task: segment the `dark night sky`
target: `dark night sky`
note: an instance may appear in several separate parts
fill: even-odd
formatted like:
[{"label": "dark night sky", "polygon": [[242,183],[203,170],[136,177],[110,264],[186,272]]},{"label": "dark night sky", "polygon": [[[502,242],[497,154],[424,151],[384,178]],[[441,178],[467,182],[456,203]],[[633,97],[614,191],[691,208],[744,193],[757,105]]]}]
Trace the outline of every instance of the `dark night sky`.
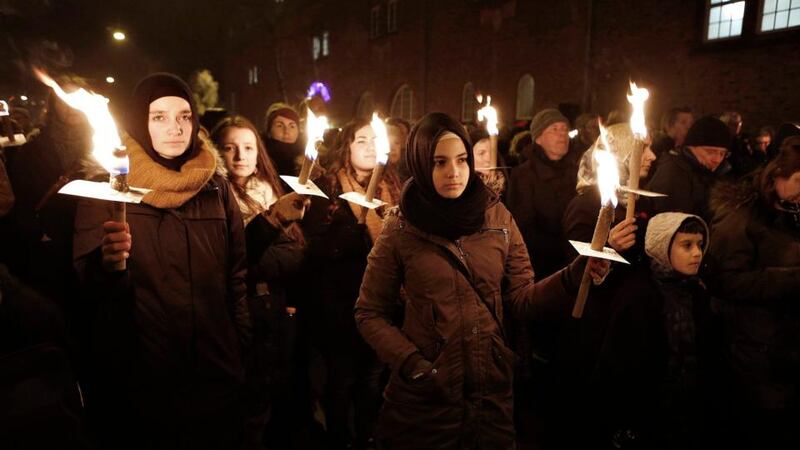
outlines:
[{"label": "dark night sky", "polygon": [[[240,0],[0,0],[0,55],[7,63],[0,66],[0,96],[14,95],[13,91],[44,92],[30,79],[28,67],[32,61],[44,59],[50,70],[57,71],[65,60],[71,61],[69,70],[86,78],[98,89],[113,97],[127,93],[141,76],[154,71],[171,71],[185,78],[196,69],[209,68],[214,72],[231,37],[240,29],[256,23],[269,13],[270,1]],[[128,37],[121,43],[113,40],[110,35],[115,27],[124,30]],[[118,81],[112,86],[104,85],[104,80],[110,74]],[[46,41],[57,44],[57,52],[53,46],[42,45]]]}]

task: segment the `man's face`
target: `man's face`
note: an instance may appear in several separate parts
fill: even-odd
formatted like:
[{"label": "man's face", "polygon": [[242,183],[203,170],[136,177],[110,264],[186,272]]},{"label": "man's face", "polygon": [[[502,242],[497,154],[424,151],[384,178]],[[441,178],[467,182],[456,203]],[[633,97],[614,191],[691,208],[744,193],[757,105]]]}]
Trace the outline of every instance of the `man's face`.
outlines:
[{"label": "man's face", "polygon": [[709,171],[714,172],[724,160],[728,157],[729,153],[727,149],[722,147],[700,146],[690,146],[689,148],[700,164],[707,168]]},{"label": "man's face", "polygon": [[579,133],[581,140],[585,143],[593,143],[596,141],[600,134],[599,124],[597,120],[589,120],[583,128]]},{"label": "man's face", "polygon": [[769,146],[771,142],[771,137],[768,135],[760,135],[756,137],[754,142],[756,150],[762,153],[766,153]]},{"label": "man's face", "polygon": [[562,122],[556,122],[547,127],[538,138],[534,141],[543,148],[547,157],[551,160],[561,160],[567,153],[569,144],[568,127],[566,123]]}]

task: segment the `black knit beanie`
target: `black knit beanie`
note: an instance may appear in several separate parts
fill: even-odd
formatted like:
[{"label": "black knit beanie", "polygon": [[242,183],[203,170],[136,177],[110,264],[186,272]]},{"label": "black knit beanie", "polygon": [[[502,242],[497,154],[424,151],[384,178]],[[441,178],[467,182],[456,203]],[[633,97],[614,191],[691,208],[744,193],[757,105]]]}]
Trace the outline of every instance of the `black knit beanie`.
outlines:
[{"label": "black knit beanie", "polygon": [[731,144],[732,138],[729,128],[723,122],[716,118],[711,116],[706,116],[694,122],[689,130],[684,142],[684,146],[698,146],[719,147],[729,149]]},{"label": "black knit beanie", "polygon": [[555,123],[562,122],[569,126],[569,121],[559,110],[550,108],[552,109],[545,109],[537,113],[533,118],[530,127],[532,138],[534,140],[540,136],[546,128]]}]

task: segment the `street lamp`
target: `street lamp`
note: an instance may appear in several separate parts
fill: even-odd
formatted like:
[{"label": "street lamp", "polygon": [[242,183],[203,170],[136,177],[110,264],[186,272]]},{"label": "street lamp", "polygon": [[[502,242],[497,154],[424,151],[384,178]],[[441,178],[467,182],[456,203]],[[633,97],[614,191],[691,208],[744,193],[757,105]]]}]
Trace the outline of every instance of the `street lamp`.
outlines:
[{"label": "street lamp", "polygon": [[105,80],[108,84],[113,84],[115,82],[115,78],[111,76],[107,76]]},{"label": "street lamp", "polygon": [[28,100],[28,97],[25,95],[21,95],[20,98],[23,102]]},{"label": "street lamp", "polygon": [[114,31],[112,35],[113,39],[117,41],[123,41],[127,38],[126,37],[125,33],[119,30],[115,31]]}]

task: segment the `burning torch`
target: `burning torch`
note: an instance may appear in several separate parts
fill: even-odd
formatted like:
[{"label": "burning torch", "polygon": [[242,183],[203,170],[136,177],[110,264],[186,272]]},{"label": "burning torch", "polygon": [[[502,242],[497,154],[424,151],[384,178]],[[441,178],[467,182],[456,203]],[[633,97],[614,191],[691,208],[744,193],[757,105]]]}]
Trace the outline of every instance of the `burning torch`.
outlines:
[{"label": "burning torch", "polygon": [[[491,96],[487,96],[486,105],[477,111],[477,116],[479,121],[485,121],[487,133],[489,134],[490,146],[490,168],[493,169],[497,168],[498,152],[497,139],[499,132],[497,125],[498,121],[498,117],[496,109],[491,104]],[[482,103],[482,95],[479,94],[477,98],[478,102]]]},{"label": "burning torch", "polygon": [[639,190],[641,161],[647,135],[647,130],[644,112],[644,105],[649,96],[648,90],[644,88],[638,88],[636,84],[631,81],[630,86],[631,93],[627,95],[628,102],[632,105],[633,110],[630,120],[630,125],[635,141],[629,163],[629,176],[627,186],[629,190],[627,201],[626,219],[634,218],[637,195],[632,190]]},{"label": "burning torch", "polygon": [[314,195],[328,198],[309,178],[318,155],[318,146],[322,143],[325,131],[330,127],[326,116],[317,116],[309,109],[307,109],[306,128],[307,141],[304,156],[302,167],[298,177],[283,175],[281,177],[293,190],[299,194],[306,195]]},{"label": "burning torch", "polygon": [[388,161],[388,157],[390,150],[390,145],[386,127],[383,121],[378,117],[377,113],[373,113],[372,119],[370,125],[375,135],[375,142],[376,162],[368,185],[364,195],[354,192],[343,193],[340,197],[346,200],[357,204],[363,207],[358,223],[362,224],[365,223],[367,214],[370,209],[375,209],[383,205],[383,201],[374,198],[377,187],[382,179],[384,168]]}]

